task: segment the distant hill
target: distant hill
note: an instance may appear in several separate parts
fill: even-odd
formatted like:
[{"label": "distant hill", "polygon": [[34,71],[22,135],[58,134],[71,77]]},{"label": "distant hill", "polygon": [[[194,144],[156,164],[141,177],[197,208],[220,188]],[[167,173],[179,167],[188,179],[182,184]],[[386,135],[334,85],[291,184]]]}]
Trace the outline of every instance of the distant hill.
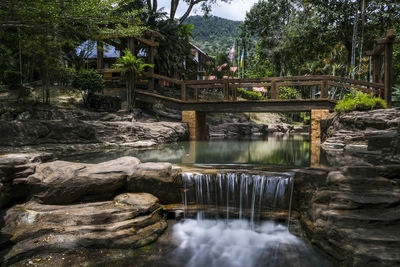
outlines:
[{"label": "distant hill", "polygon": [[185,20],[185,24],[191,24],[194,26],[193,33],[193,42],[202,49],[210,55],[214,56],[218,53],[228,53],[232,46],[235,39],[237,35],[237,28],[244,22],[240,21],[234,21],[214,16],[206,18],[196,15],[198,16],[191,16]]}]

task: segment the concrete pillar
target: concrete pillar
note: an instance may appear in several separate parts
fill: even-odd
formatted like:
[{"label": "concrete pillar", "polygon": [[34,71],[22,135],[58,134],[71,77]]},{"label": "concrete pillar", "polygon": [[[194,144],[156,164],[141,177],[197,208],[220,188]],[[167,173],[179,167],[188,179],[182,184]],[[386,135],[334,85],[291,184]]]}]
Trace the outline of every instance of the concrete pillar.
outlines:
[{"label": "concrete pillar", "polygon": [[207,135],[206,130],[206,115],[204,112],[192,111],[182,111],[182,122],[187,123],[188,123],[190,135],[190,140],[194,141],[201,140],[205,140]]},{"label": "concrete pillar", "polygon": [[311,142],[314,143],[321,143],[321,128],[320,123],[321,119],[326,119],[329,115],[329,110],[320,109],[313,109],[315,110],[311,110],[311,137]]}]

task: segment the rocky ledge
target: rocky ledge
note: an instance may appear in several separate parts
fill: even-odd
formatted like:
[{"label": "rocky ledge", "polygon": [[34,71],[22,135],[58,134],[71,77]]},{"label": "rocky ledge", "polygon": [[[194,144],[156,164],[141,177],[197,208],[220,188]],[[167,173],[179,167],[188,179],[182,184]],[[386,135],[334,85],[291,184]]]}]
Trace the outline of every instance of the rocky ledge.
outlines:
[{"label": "rocky ledge", "polygon": [[360,166],[342,167],[334,171],[311,169],[298,171],[295,176],[295,207],[300,215],[300,220],[307,237],[314,245],[337,260],[343,266],[400,266],[400,165],[391,165],[389,166]]},{"label": "rocky ledge", "polygon": [[65,155],[99,151],[107,149],[146,147],[162,143],[171,142],[188,139],[188,130],[186,124],[168,121],[158,122],[148,115],[143,113],[139,110],[131,114],[127,114],[98,113],[86,111],[56,110],[31,110],[16,114],[8,112],[1,115],[0,124],[0,153],[31,152],[42,151]]},{"label": "rocky ledge", "polygon": [[326,120],[321,121],[321,127],[324,133],[322,148],[326,152],[329,161],[337,165],[345,165],[349,162],[361,161],[373,164],[400,164],[400,109],[387,109],[385,110],[374,110],[366,112],[353,112],[343,115],[337,115],[333,114]]},{"label": "rocky ledge", "polygon": [[57,161],[41,163],[48,158],[44,155],[31,154],[33,155],[17,155],[0,158],[0,176],[1,180],[0,195],[0,260],[5,266],[34,256],[38,258],[45,257],[50,253],[72,253],[81,249],[95,248],[100,249],[137,248],[153,242],[167,228],[166,213],[159,202],[166,204],[180,202],[182,184],[178,174],[180,170],[167,163],[142,163],[135,157],[125,157],[115,160],[98,164],[86,164]]}]

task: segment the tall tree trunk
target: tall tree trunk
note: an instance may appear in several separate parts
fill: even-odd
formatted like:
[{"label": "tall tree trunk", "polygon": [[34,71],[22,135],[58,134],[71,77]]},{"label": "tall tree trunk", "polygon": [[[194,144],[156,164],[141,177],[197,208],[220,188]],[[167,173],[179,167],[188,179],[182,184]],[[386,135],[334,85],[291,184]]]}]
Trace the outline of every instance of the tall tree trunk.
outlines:
[{"label": "tall tree trunk", "polygon": [[135,98],[134,79],[135,76],[133,72],[129,72],[127,75],[127,107],[128,111],[132,111],[134,107]]},{"label": "tall tree trunk", "polygon": [[350,74],[352,79],[356,78],[355,77],[355,72],[356,50],[357,44],[358,26],[358,21],[359,11],[357,7],[356,10],[354,18],[353,31],[352,41],[351,60],[351,69],[352,67],[351,74]]},{"label": "tall tree trunk", "polygon": [[[364,37],[365,18],[366,4],[366,0],[362,0],[361,9],[361,15],[362,19],[361,30],[360,47],[359,52],[359,70],[361,70],[362,64],[363,51]],[[360,76],[359,74],[359,78],[360,80]]]}]

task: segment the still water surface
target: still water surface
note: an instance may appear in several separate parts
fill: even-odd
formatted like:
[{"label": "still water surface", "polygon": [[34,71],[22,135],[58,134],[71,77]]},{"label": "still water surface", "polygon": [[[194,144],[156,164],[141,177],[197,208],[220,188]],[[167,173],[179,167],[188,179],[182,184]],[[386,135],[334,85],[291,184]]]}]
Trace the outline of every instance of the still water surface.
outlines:
[{"label": "still water surface", "polygon": [[271,135],[261,139],[220,140],[198,141],[188,141],[166,144],[155,147],[145,149],[125,150],[77,156],[70,160],[89,163],[97,163],[118,158],[124,156],[133,156],[138,158],[143,162],[169,162],[175,164],[185,164],[230,165],[274,165],[300,168],[301,167],[306,167],[310,165],[310,143],[307,136],[297,135]]}]

